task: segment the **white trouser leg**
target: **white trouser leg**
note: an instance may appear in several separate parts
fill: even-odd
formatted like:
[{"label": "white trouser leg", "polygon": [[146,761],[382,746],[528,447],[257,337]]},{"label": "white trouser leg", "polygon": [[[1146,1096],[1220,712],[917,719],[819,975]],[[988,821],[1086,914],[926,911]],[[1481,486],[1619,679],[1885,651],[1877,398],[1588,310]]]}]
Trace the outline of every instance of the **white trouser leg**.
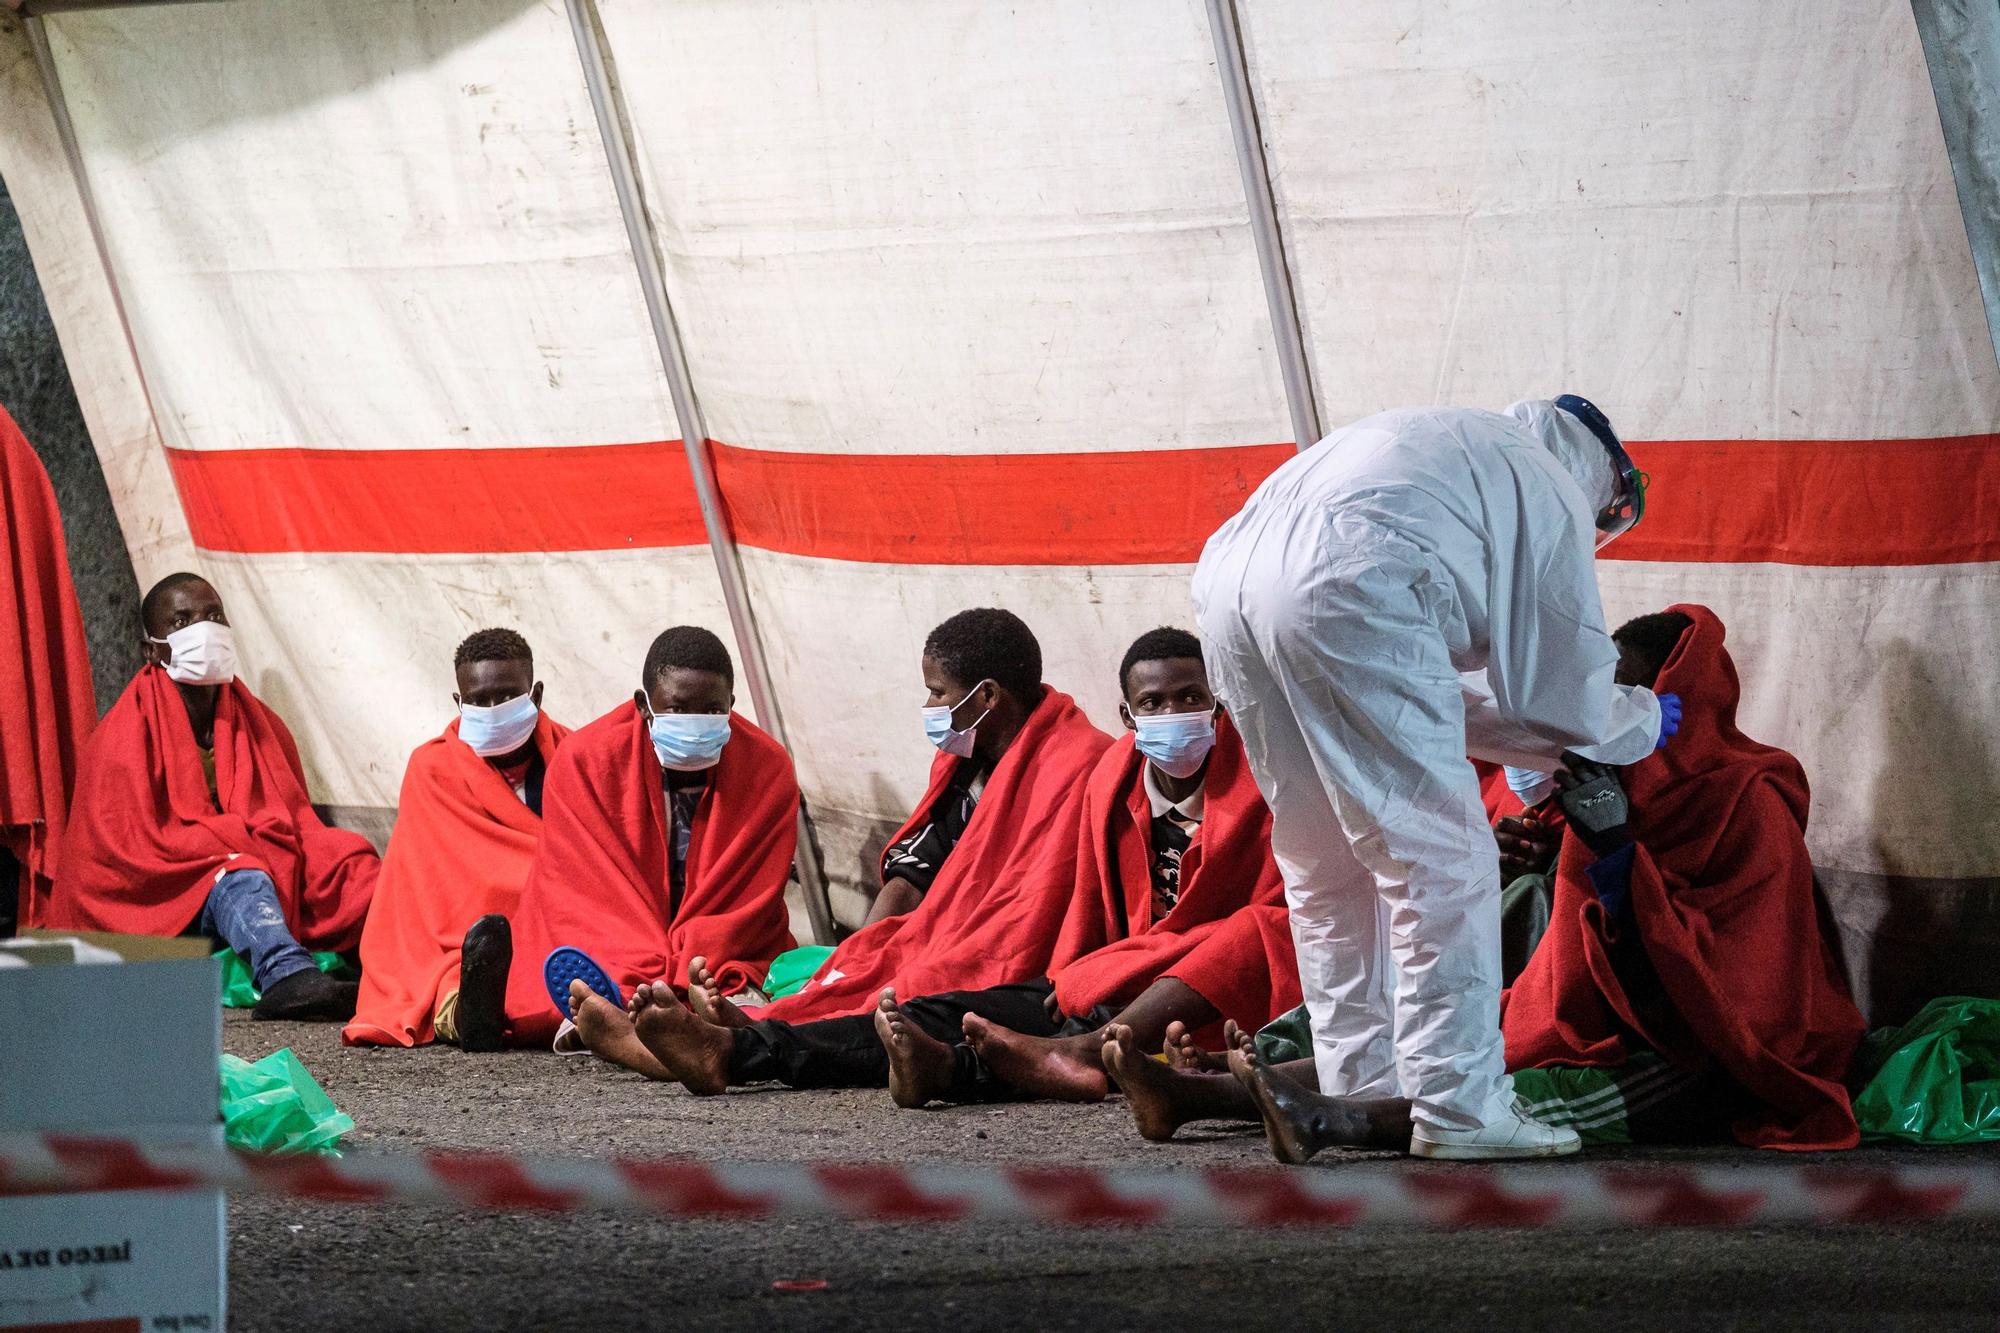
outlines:
[{"label": "white trouser leg", "polygon": [[[1440,625],[1453,593],[1433,561],[1401,537],[1369,525],[1304,514],[1282,540],[1264,540],[1247,553],[1233,590],[1241,627],[1220,611],[1221,581],[1208,579],[1201,628],[1230,642],[1227,648],[1210,641],[1229,676],[1243,659],[1262,666],[1242,670],[1255,710],[1291,719],[1291,731],[1261,723],[1260,745],[1279,732],[1279,746],[1264,758],[1296,785],[1305,779],[1289,737],[1295,734],[1358,862],[1372,874],[1396,971],[1394,1014],[1397,1081],[1420,1123],[1443,1128],[1472,1128],[1505,1117],[1513,1100],[1499,1027],[1499,892],[1497,856],[1465,750],[1464,709]],[[1307,993],[1316,991],[1317,948],[1353,949],[1361,936],[1347,878],[1333,872],[1323,849],[1296,884],[1286,869]],[[1341,1066],[1339,1006],[1328,1003],[1334,1022],[1322,1047],[1315,1009],[1316,1058],[1323,1069]],[[1323,919],[1344,924],[1324,935],[1314,925]],[[1265,788],[1267,797],[1284,795],[1282,779]],[[1343,840],[1328,826],[1322,842]]]},{"label": "white trouser leg", "polygon": [[1395,1068],[1391,972],[1385,907],[1372,875],[1355,856],[1341,828],[1310,748],[1280,684],[1269,673],[1256,633],[1232,596],[1204,598],[1198,594],[1198,621],[1213,690],[1226,705],[1244,744],[1257,785],[1273,812],[1273,852],[1286,886],[1290,920],[1321,1088],[1331,1094],[1393,1096],[1400,1092]]}]

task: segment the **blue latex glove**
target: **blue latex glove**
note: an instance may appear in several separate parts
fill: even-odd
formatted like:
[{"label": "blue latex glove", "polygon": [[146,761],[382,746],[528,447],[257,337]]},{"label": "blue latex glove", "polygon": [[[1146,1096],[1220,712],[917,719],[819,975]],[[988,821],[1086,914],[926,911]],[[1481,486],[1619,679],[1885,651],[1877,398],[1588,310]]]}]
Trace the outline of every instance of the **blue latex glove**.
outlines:
[{"label": "blue latex glove", "polygon": [[1668,693],[1657,695],[1661,712],[1661,730],[1656,746],[1656,751],[1665,748],[1669,738],[1677,734],[1680,727],[1683,712],[1681,700],[1677,694]]}]

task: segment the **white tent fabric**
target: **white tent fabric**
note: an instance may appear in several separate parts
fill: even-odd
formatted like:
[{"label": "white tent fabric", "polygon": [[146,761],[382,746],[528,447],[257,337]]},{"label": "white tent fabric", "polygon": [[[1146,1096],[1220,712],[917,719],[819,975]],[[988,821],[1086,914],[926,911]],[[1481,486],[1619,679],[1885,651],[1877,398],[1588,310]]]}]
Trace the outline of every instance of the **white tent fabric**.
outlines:
[{"label": "white tent fabric", "polygon": [[[1796,750],[1815,784],[1810,842],[1865,993],[1906,981],[1943,922],[2000,948],[2000,821],[1992,820],[2000,706],[1990,675],[2000,636],[2000,564],[1870,563],[1871,532],[1838,531],[1821,465],[1857,457],[1866,471],[1924,464],[1924,448],[1872,442],[1975,439],[1990,460],[2000,416],[2000,377],[1915,24],[1909,9],[1868,2],[1604,7],[1584,22],[1561,0],[1502,6],[1383,3],[1330,9],[1311,0],[1248,0],[1245,36],[1324,420],[1343,421],[1404,402],[1493,403],[1572,390],[1594,398],[1635,441],[1723,441],[1716,463],[1693,471],[1668,442],[1640,452],[1660,486],[1655,525],[1689,502],[1672,485],[1703,485],[1698,505],[1739,511],[1694,563],[1610,560],[1601,574],[1611,622],[1683,599],[1708,603],[1724,617],[1745,686],[1744,727]],[[1992,463],[1941,498],[1936,550],[1994,524]],[[1789,441],[1780,467],[1796,493],[1768,498],[1796,516],[1775,522],[1725,487],[1757,484],[1736,442]],[[1775,525],[1795,552],[1778,561],[1734,562],[1736,536],[1768,538]],[[1827,555],[1822,537],[1858,553]],[[1877,514],[1883,529],[1915,517]]]},{"label": "white tent fabric", "polygon": [[[1074,455],[1282,441],[1288,434],[1240,187],[1200,6],[1140,0],[963,7],[949,23],[923,1],[860,6],[805,0],[756,5],[615,0],[601,9],[641,152],[647,193],[710,434],[724,446],[787,453],[819,484],[859,455],[928,456],[914,473],[875,474],[849,493],[869,528],[912,514],[931,539],[906,552],[883,530],[862,559],[830,558],[831,534],[794,517],[778,551],[758,550],[747,528],[786,504],[798,484],[760,472],[735,485],[723,454],[725,494],[738,513],[746,570],[801,773],[837,886],[874,888],[873,853],[922,791],[929,757],[918,727],[920,643],[930,627],[968,605],[1003,605],[1022,615],[1043,642],[1048,680],[1077,696],[1100,726],[1116,727],[1115,665],[1134,636],[1161,623],[1189,624],[1185,566],[991,563],[1005,487],[1059,480]],[[1123,496],[1137,524],[1177,522],[1181,474],[1166,465],[1133,473]],[[1042,454],[1040,470],[1000,476],[959,464]]]},{"label": "white tent fabric", "polygon": [[117,302],[93,243],[81,192],[64,154],[57,123],[19,19],[0,15],[0,171],[18,211],[85,420],[107,481],[129,552],[141,584],[194,562],[192,543],[139,371],[122,327]]},{"label": "white tent fabric", "polygon": [[[563,16],[537,4],[361,6],[218,5],[66,16],[48,28],[167,447],[191,512],[220,512],[195,538],[236,622],[249,680],[294,726],[317,794],[338,807],[392,807],[407,754],[451,717],[451,649],[471,628],[512,623],[535,644],[552,714],[578,726],[629,695],[651,635],[677,621],[729,631],[713,566],[697,521],[682,545],[554,550],[534,532],[561,517],[479,465],[475,455],[534,446],[648,445],[618,458],[604,486],[653,486],[684,510],[687,472],[605,161]],[[414,528],[406,552],[374,550],[285,549],[285,529],[394,509],[443,526],[503,512],[529,540],[478,530],[464,551],[429,549]],[[342,451],[349,467],[310,491],[237,451]],[[390,451],[442,451],[431,468]],[[232,464],[213,475],[194,467],[207,457]]]},{"label": "white tent fabric", "polygon": [[[1870,1007],[1902,1011],[1919,989],[2000,987],[2000,708],[1989,679],[2000,630],[2000,377],[1916,26],[1908,10],[1860,2],[1654,6],[1238,0],[1249,75],[1322,422],[1433,400],[1486,406],[1570,389],[1599,400],[1658,477],[1656,512],[1603,572],[1613,618],[1695,599],[1724,614],[1746,683],[1745,726],[1800,753],[1816,785],[1812,843]],[[1204,6],[1196,0],[1028,0],[1006,6],[914,0],[601,0],[595,5],[762,644],[786,721],[843,919],[858,918],[882,836],[921,787],[915,660],[927,629],[964,605],[1007,605],[1039,631],[1053,681],[1115,727],[1114,666],[1133,634],[1189,620],[1185,577],[1202,538],[1289,449],[1286,403]],[[625,696],[647,638],[677,620],[729,627],[583,77],[562,11],[525,0],[358,0],[336,7],[240,1],[46,20],[158,422],[134,414],[135,378],[30,66],[0,63],[6,110],[30,115],[0,146],[144,580],[197,546],[242,626],[250,679],[296,724],[319,797],[344,808],[389,806],[407,750],[446,720],[450,645],[478,624],[515,623],[535,642],[556,714],[579,723]]]}]

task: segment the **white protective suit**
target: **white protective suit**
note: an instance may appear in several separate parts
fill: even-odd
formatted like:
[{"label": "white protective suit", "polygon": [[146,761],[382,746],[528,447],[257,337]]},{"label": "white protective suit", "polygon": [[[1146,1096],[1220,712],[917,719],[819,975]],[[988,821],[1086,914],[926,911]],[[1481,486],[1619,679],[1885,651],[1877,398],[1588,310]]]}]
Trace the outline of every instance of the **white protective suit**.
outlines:
[{"label": "white protective suit", "polygon": [[1500,887],[1496,848],[1469,755],[1546,771],[1561,750],[1586,747],[1604,763],[1631,763],[1652,752],[1660,727],[1659,703],[1649,691],[1613,684],[1618,654],[1606,630],[1594,570],[1594,516],[1612,497],[1617,482],[1607,451],[1580,421],[1542,400],[1495,412],[1449,408],[1388,411],[1338,431],[1278,469],[1207,543],[1194,577],[1194,599],[1212,681],[1244,740],[1258,785],[1274,812],[1273,850],[1284,877],[1321,1086],[1329,1094],[1409,1096],[1418,1123],[1454,1131],[1500,1123],[1514,1103],[1500,1032]]}]

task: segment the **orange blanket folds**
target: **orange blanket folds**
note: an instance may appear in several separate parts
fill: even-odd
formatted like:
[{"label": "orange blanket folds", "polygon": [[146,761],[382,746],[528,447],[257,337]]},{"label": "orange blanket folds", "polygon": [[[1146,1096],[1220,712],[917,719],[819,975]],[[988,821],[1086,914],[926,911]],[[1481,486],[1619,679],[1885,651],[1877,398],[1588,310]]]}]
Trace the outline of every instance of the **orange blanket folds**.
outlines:
[{"label": "orange blanket folds", "polygon": [[[362,980],[357,1014],[342,1032],[346,1044],[414,1046],[435,1040],[434,1015],[439,998],[457,987],[464,933],[474,921],[491,912],[513,917],[540,839],[542,823],[490,764],[457,739],[459,723],[455,718],[442,733],[413,752],[400,791],[397,819],[361,942]],[[542,713],[532,738],[546,765],[568,730]]]},{"label": "orange blanket folds", "polygon": [[1199,993],[1223,1015],[1253,1030],[1300,1003],[1301,992],[1281,877],[1270,850],[1271,817],[1251,774],[1240,738],[1226,716],[1220,718],[1205,783],[1203,822],[1181,865],[1181,896],[1166,917],[1153,921],[1150,862],[1151,807],[1144,789],[1143,762],[1127,735],[1101,758],[1087,785],[1075,896],[1049,970],[1064,1013],[1082,1015],[1099,1005],[1123,1005],[1161,977],[1174,976]]},{"label": "orange blanket folds", "polygon": [[[1085,780],[1111,739],[1091,725],[1069,696],[1049,689],[986,782],[970,822],[920,905],[911,912],[867,926],[840,945],[803,990],[751,1013],[753,1017],[798,1022],[864,1012],[885,986],[909,997],[1028,981],[1044,976],[1074,887]],[[940,754],[934,761],[928,790],[890,845],[924,823],[960,761]]]},{"label": "orange blanket folds", "polygon": [[586,952],[624,989],[663,979],[684,990],[691,959],[706,957],[724,994],[761,982],[775,956],[795,946],[784,896],[796,845],[799,790],[789,754],[741,715],[731,717],[731,735],[694,815],[683,902],[672,912],[663,777],[642,713],[629,701],[571,735],[558,752],[544,783],[544,832],[514,920],[514,963],[506,1007],[514,1042],[545,1045],[561,1021],[542,982],[542,963],[552,949],[566,945]]},{"label": "orange blanket folds", "polygon": [[217,875],[224,870],[261,868],[273,879],[288,927],[310,949],[346,951],[357,946],[381,862],[361,835],[327,827],[311,807],[295,742],[281,719],[238,680],[221,687],[214,727],[216,780],[221,812],[211,805],[194,736],[179,690],[160,667],[148,666],[141,670],[92,734],[82,756],[53,892],[42,919],[51,927],[176,936],[193,924]]},{"label": "orange blanket folds", "polygon": [[1664,1003],[1647,1003],[1653,982],[1635,995],[1613,963],[1621,944],[1620,927],[1603,910],[1585,870],[1594,858],[1573,836],[1563,842],[1549,932],[1502,1004],[1508,1067],[1623,1064],[1637,1042],[1684,1068],[1718,1068],[1761,1105],[1734,1128],[1747,1146],[1802,1150],[1852,1147],[1859,1135],[1843,1079],[1865,1027],[1821,930],[1812,869],[1803,839],[1810,796],[1804,772],[1791,754],[1744,737],[1734,723],[1740,688],[1718,617],[1702,606],[1674,606],[1694,620],[1659,676],[1657,690],[1680,695],[1684,710],[1680,731],[1662,751],[1623,770],[1637,843],[1629,887],[1636,932]]},{"label": "orange blanket folds", "polygon": [[37,455],[4,408],[0,408],[0,584],[9,594],[0,617],[0,843],[21,863],[19,917],[23,925],[37,924],[49,884],[80,752],[97,718],[86,639],[70,575],[61,523],[52,487]]}]

